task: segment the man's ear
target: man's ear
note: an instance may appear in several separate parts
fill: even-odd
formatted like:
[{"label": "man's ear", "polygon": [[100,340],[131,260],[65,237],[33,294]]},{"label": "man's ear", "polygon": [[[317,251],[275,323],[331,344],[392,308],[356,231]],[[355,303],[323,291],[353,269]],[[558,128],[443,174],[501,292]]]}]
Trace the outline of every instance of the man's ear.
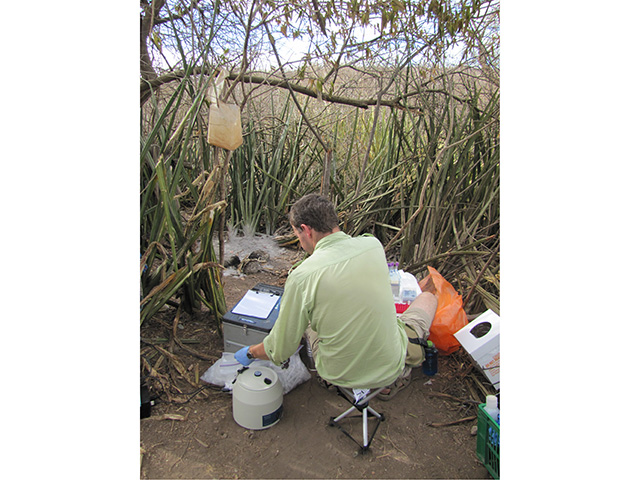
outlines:
[{"label": "man's ear", "polygon": [[308,236],[311,236],[311,227],[305,224],[301,224],[300,229],[303,232]]}]

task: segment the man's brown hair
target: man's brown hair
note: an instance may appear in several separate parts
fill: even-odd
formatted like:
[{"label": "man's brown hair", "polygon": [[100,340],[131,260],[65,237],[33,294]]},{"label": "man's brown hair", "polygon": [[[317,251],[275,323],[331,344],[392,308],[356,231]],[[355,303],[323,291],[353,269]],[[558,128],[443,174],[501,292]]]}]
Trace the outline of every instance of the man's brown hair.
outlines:
[{"label": "man's brown hair", "polygon": [[289,214],[289,219],[291,224],[299,230],[303,223],[319,232],[324,233],[331,232],[334,228],[338,226],[339,222],[335,209],[331,201],[327,197],[317,194],[308,194],[299,199],[291,208]]}]

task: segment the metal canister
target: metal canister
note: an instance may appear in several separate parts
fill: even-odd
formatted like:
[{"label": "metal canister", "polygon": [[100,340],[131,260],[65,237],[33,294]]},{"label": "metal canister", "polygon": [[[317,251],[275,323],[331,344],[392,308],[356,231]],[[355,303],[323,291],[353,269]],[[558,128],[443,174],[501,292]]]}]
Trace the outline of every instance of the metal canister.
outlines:
[{"label": "metal canister", "polygon": [[283,386],[274,370],[263,366],[251,366],[239,372],[233,386],[233,400],[232,407],[234,420],[241,426],[248,429],[257,430],[266,429],[279,421],[282,415],[283,399]]}]

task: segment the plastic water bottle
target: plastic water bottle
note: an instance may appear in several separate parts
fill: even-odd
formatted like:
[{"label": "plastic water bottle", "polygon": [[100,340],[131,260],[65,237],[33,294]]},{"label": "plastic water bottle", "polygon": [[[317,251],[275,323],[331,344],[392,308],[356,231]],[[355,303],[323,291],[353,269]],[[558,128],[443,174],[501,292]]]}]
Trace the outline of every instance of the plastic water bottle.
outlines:
[{"label": "plastic water bottle", "polygon": [[425,350],[425,359],[422,364],[422,368],[423,374],[431,376],[436,375],[437,371],[438,350],[431,341],[427,341],[428,346]]},{"label": "plastic water bottle", "polygon": [[393,298],[394,296],[394,301],[398,301],[400,297],[400,275],[398,269],[398,262],[391,262],[393,263],[388,263],[390,283],[391,283]]},{"label": "plastic water bottle", "polygon": [[488,433],[487,437],[491,445],[495,447],[499,447],[500,441],[499,433],[491,427],[488,427],[487,433]]},{"label": "plastic water bottle", "polygon": [[486,404],[484,408],[485,412],[495,421],[497,422],[499,414],[499,410],[497,401],[497,397],[494,395],[487,395],[486,398]]}]

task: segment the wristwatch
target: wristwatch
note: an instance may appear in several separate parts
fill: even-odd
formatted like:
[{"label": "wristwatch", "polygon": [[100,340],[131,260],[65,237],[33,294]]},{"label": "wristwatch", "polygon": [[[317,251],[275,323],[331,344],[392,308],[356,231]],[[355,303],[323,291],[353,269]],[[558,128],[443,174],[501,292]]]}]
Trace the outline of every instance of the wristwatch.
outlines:
[{"label": "wristwatch", "polygon": [[250,350],[251,346],[249,346],[249,348],[247,350],[246,355],[247,353],[247,358],[250,359],[255,359],[254,355],[252,354]]}]

